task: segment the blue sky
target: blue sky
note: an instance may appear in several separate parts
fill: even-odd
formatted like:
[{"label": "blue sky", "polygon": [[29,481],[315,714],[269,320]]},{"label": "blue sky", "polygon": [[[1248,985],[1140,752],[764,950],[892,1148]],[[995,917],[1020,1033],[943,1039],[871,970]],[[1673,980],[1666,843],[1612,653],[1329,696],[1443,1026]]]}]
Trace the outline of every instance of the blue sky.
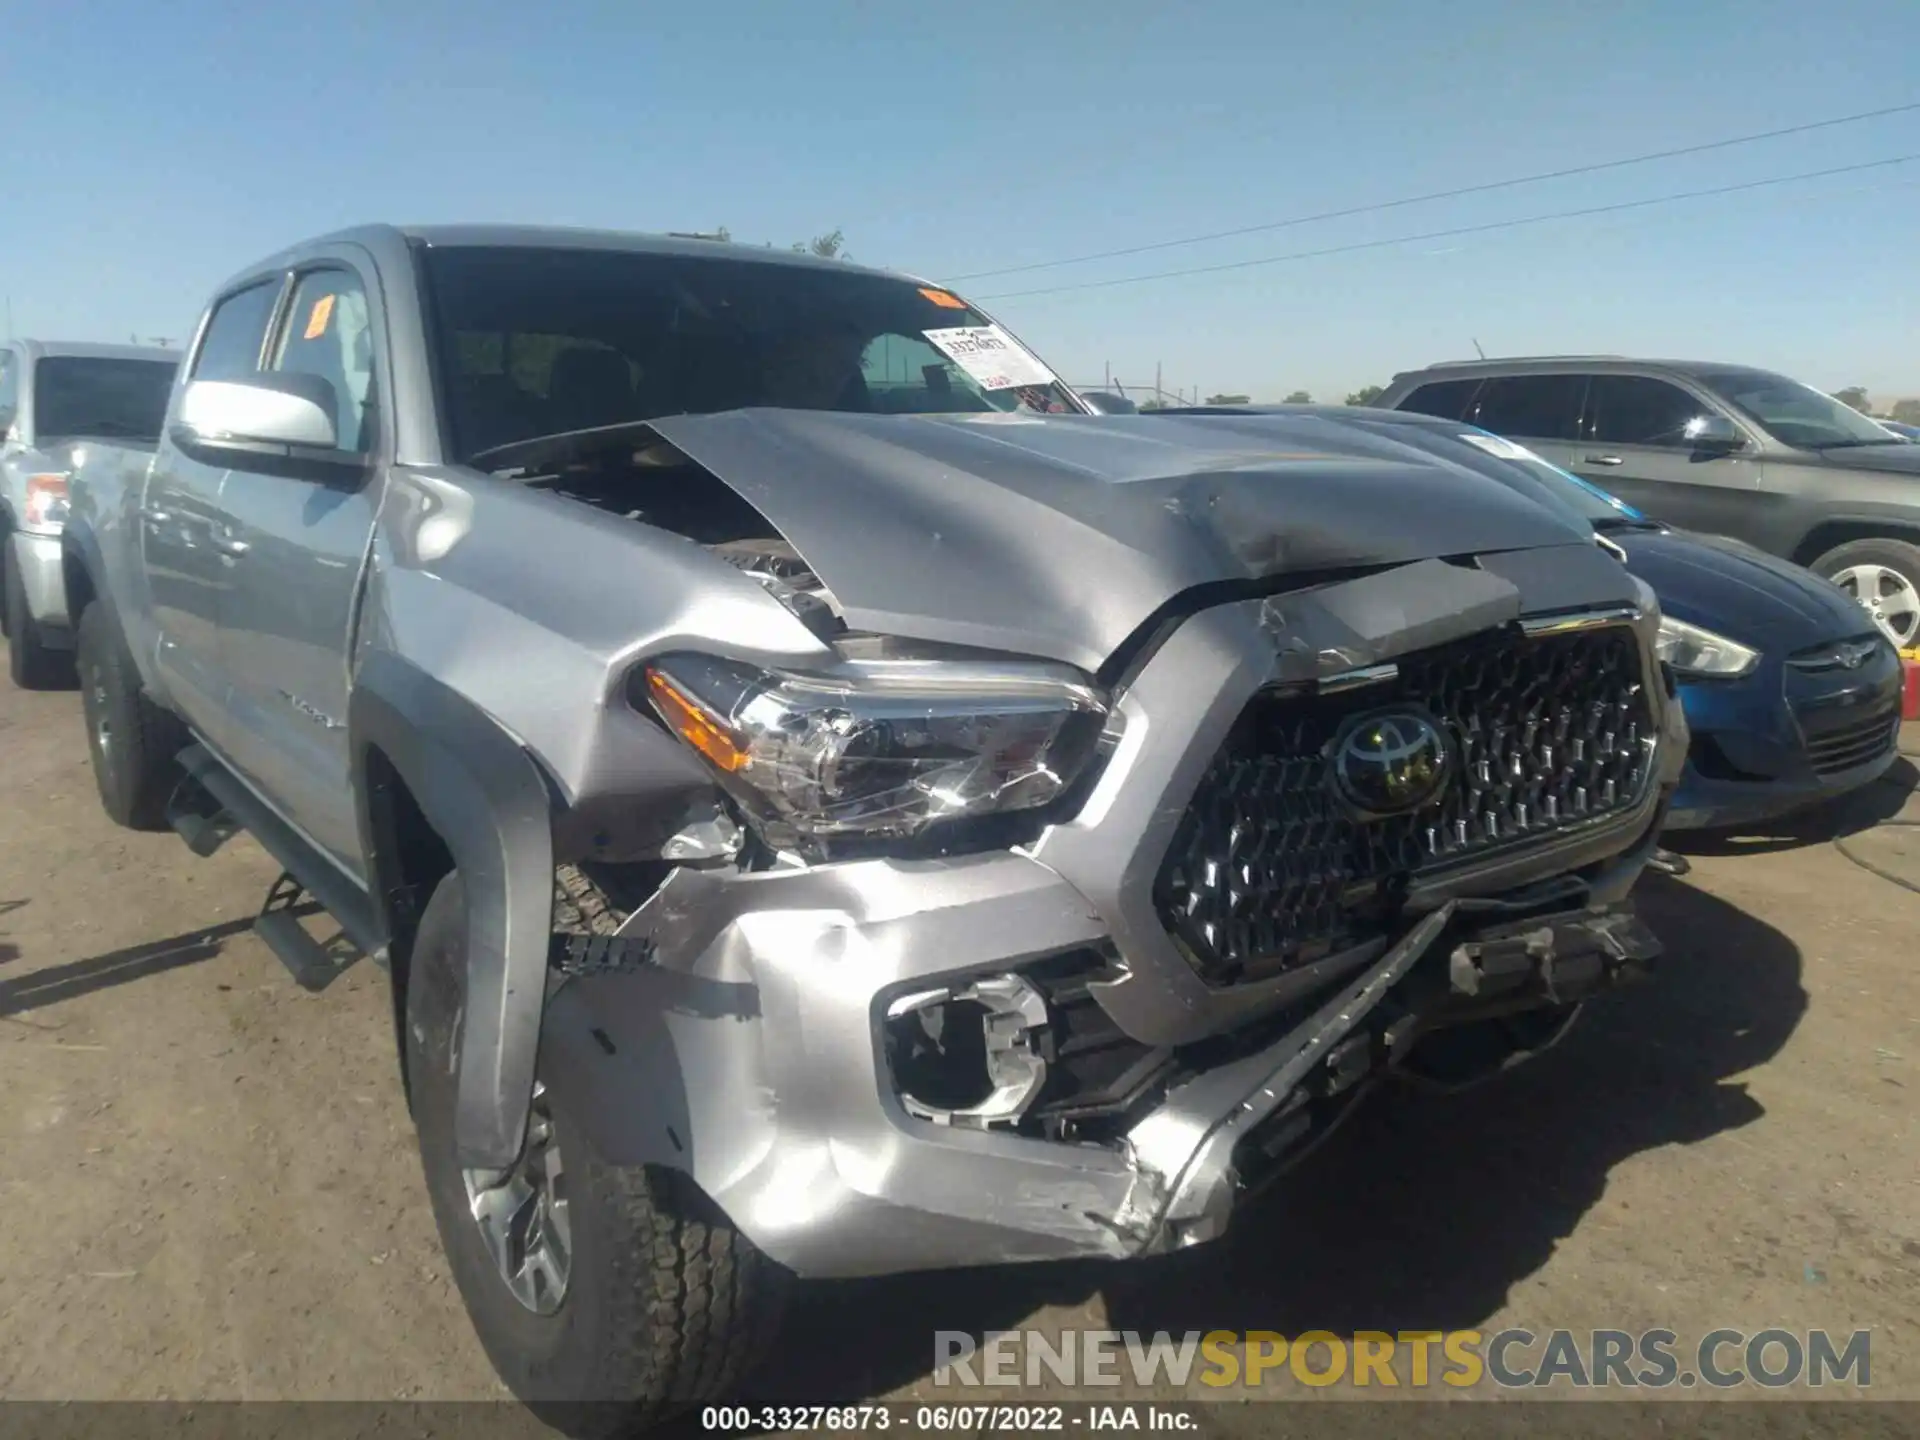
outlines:
[{"label": "blue sky", "polygon": [[[210,285],[283,243],[360,221],[512,220],[659,230],[728,227],[737,238],[788,240],[841,226],[856,259],[946,278],[1603,160],[1920,100],[1920,6],[1913,0],[1610,0],[1387,0],[1340,6],[1266,0],[1009,7],[782,0],[741,3],[236,4],[0,0],[0,87],[11,121],[0,141],[0,281],[18,333],[109,339],[185,333]],[[1142,256],[959,282],[1074,380],[1150,381],[1275,398],[1299,386],[1324,399],[1413,365],[1473,353],[1594,350],[1694,356],[1772,365],[1827,388],[1863,383],[1878,395],[1920,394],[1920,163],[1609,216],[1109,288],[1001,298],[1009,292],[1272,256],[1920,153],[1920,111],[1752,146]]]}]

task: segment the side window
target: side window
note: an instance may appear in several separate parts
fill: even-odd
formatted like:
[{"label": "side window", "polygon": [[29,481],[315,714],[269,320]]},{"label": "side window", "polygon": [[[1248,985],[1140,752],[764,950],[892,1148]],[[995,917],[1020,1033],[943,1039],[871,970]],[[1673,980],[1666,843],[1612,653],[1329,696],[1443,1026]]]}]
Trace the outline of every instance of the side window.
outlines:
[{"label": "side window", "polygon": [[1502,436],[1548,440],[1568,440],[1573,439],[1585,378],[1570,374],[1536,374],[1490,378],[1463,419]]},{"label": "side window", "polygon": [[235,293],[217,302],[193,366],[190,378],[220,381],[243,380],[260,370],[260,353],[280,289],[279,280],[267,280]]},{"label": "side window", "polygon": [[0,438],[10,428],[17,415],[18,405],[18,368],[13,352],[0,350]]},{"label": "side window", "polygon": [[1477,378],[1435,382],[1419,386],[1397,405],[1396,409],[1452,420],[1460,420],[1482,382]]},{"label": "side window", "polygon": [[373,447],[376,428],[373,351],[370,313],[363,286],[355,275],[343,269],[313,270],[299,277],[270,369],[277,372],[307,374],[325,380],[333,391],[339,450],[364,454]]},{"label": "side window", "polygon": [[1592,382],[1584,428],[1586,438],[1599,443],[1685,447],[1687,423],[1709,408],[1672,383],[1647,377],[1626,375],[1597,375]]}]

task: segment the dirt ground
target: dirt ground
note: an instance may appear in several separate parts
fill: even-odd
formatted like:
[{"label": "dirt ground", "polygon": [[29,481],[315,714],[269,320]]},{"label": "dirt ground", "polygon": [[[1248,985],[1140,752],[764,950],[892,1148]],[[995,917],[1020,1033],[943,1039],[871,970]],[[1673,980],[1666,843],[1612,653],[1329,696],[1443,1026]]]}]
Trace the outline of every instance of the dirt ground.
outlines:
[{"label": "dirt ground", "polygon": [[[1029,1268],[823,1288],[807,1298],[758,1394],[786,1401],[931,1394],[932,1331],[1068,1325],[1163,1330],[1669,1327],[1691,1338],[1716,1327],[1873,1329],[1873,1391],[1920,1399],[1920,898],[1855,867],[1827,839],[1919,805],[1906,766],[1841,816],[1764,843],[1702,846],[1688,879],[1650,878],[1641,903],[1669,950],[1654,981],[1595,1007],[1558,1051],[1468,1096],[1390,1095],[1376,1102],[1220,1245],[1136,1267]],[[436,1242],[396,1081],[383,974],[363,964],[320,997],[303,994],[248,929],[274,868],[248,840],[201,862],[174,838],[116,831],[99,811],[73,694],[25,694],[0,684],[0,1177],[9,1222],[0,1229],[0,1396],[13,1399],[466,1398],[502,1393],[459,1308]],[[1853,841],[1866,858],[1920,877],[1919,832],[1880,830]]]}]

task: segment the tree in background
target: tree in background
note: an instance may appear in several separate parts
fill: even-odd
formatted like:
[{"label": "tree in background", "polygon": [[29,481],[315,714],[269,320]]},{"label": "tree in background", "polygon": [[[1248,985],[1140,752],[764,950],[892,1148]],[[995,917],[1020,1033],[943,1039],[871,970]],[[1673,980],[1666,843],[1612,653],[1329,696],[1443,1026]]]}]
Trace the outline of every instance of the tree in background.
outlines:
[{"label": "tree in background", "polygon": [[844,250],[844,236],[842,230],[837,227],[830,232],[816,236],[808,241],[794,243],[791,248],[797,252],[806,253],[821,258],[846,260],[850,258]]},{"label": "tree in background", "polygon": [[1895,402],[1891,408],[1890,417],[1902,423],[1920,425],[1920,398],[1905,398]]},{"label": "tree in background", "polygon": [[[844,233],[837,227],[831,231],[814,237],[809,240],[795,242],[789,247],[792,251],[824,258],[845,260],[850,258],[844,248]],[[711,232],[690,232],[682,234],[682,238],[710,239],[729,243],[733,238],[728,227],[721,225]],[[765,248],[772,248],[772,242],[765,242]]]},{"label": "tree in background", "polygon": [[1832,397],[1862,413],[1869,413],[1868,395],[1866,389],[1860,386],[1849,386],[1833,393]]},{"label": "tree in background", "polygon": [[1367,385],[1347,395],[1345,402],[1348,406],[1371,406],[1384,392],[1384,387],[1376,385]]},{"label": "tree in background", "polygon": [[1235,395],[1219,394],[1208,397],[1204,403],[1210,406],[1243,406],[1251,403],[1249,395]]},{"label": "tree in background", "polygon": [[1283,403],[1292,404],[1312,404],[1312,396],[1306,390],[1297,390],[1287,395]]},{"label": "tree in background", "polygon": [[1167,408],[1166,401],[1156,398],[1141,402],[1139,407],[1142,412],[1155,411]]}]

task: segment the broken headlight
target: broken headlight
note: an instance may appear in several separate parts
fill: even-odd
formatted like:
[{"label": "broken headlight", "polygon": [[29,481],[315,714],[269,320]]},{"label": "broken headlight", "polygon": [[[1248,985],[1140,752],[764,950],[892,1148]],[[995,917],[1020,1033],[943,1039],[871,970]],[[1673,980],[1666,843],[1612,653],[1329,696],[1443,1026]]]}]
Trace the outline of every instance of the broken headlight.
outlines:
[{"label": "broken headlight", "polygon": [[1059,797],[1094,754],[1108,707],[1102,694],[1080,673],[1057,665],[914,660],[853,660],[829,675],[771,671],[706,656],[681,654],[655,659],[639,672],[648,705],[715,768],[721,783],[750,814],[774,849],[807,849],[834,837],[907,837],[961,819],[1036,809]]}]

